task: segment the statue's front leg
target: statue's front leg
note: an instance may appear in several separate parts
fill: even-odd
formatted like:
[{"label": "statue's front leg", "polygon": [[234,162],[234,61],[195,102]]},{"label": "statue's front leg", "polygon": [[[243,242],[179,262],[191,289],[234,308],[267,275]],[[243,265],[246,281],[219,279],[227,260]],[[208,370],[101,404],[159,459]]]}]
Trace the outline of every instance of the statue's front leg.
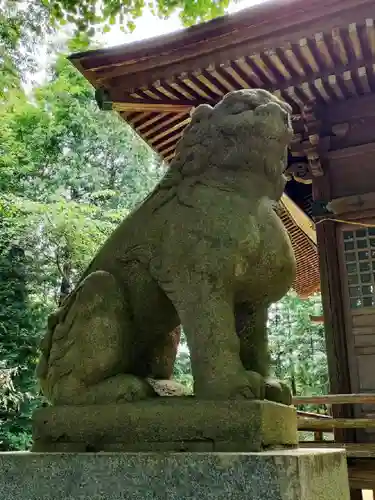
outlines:
[{"label": "statue's front leg", "polygon": [[290,389],[282,382],[272,378],[269,375],[270,360],[267,331],[267,318],[268,312],[267,308],[261,306],[253,307],[247,303],[242,303],[235,306],[236,329],[240,342],[240,354],[242,363],[246,370],[250,370],[257,372],[265,379],[266,387],[266,399],[288,405],[290,405],[292,401]]},{"label": "statue's front leg", "polygon": [[157,379],[165,379],[163,380],[171,379],[178,351],[181,335],[181,328],[179,325],[166,335],[164,336],[157,342],[152,354],[153,358],[151,364],[151,370],[150,377]]},{"label": "statue's front leg", "polygon": [[194,393],[197,398],[208,399],[223,399],[240,398],[259,399],[264,397],[263,379],[257,373],[247,373],[240,360],[240,346],[239,339],[236,333],[233,306],[233,301],[220,283],[212,284],[212,278],[206,278],[200,274],[190,273],[187,280],[176,280],[173,285],[169,284],[167,292],[177,310],[186,335],[191,355],[191,361],[194,380]]}]

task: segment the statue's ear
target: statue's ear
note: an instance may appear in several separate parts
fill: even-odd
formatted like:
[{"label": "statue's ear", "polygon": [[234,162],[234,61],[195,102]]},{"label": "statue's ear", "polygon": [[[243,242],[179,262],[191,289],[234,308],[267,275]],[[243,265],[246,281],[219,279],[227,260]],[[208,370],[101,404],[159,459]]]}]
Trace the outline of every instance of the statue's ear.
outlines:
[{"label": "statue's ear", "polygon": [[196,142],[195,135],[197,131],[201,129],[203,124],[203,129],[205,128],[204,126],[209,120],[212,114],[213,109],[210,105],[206,104],[202,104],[192,109],[190,113],[191,119],[187,126],[185,127],[182,138],[177,145],[176,152],[177,154],[180,149],[185,147],[190,146]]},{"label": "statue's ear", "polygon": [[191,116],[191,120],[190,124],[193,125],[200,123],[203,121],[209,120],[212,114],[213,108],[208,104],[201,104],[192,110],[190,114]]}]

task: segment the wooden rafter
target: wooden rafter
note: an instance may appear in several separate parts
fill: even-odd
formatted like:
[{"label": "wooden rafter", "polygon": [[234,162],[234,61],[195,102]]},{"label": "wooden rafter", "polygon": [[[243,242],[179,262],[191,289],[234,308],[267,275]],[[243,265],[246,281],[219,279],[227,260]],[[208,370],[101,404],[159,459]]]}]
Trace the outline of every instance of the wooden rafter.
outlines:
[{"label": "wooden rafter", "polygon": [[197,101],[195,100],[190,101],[186,99],[175,99],[175,100],[164,98],[152,99],[154,98],[148,96],[136,98],[116,88],[112,89],[111,87],[108,91],[108,97],[113,104],[113,108],[117,111],[132,111],[145,112],[168,113],[183,113],[181,112],[189,113],[194,108],[205,102],[204,100]]},{"label": "wooden rafter", "polygon": [[324,317],[323,315],[317,316],[310,315],[310,321],[313,323],[321,324],[324,323]]},{"label": "wooden rafter", "polygon": [[314,225],[309,217],[295,204],[291,198],[284,193],[281,200],[286,209],[289,213],[292,218],[299,228],[308,236],[312,243],[316,244],[317,243],[315,230]]},{"label": "wooden rafter", "polygon": [[192,110],[194,106],[185,104],[165,102],[164,103],[155,101],[153,102],[142,102],[141,100],[137,101],[134,100],[133,102],[125,102],[113,101],[113,110],[120,112],[124,112],[131,111],[135,110],[141,112],[171,113],[188,113]]}]

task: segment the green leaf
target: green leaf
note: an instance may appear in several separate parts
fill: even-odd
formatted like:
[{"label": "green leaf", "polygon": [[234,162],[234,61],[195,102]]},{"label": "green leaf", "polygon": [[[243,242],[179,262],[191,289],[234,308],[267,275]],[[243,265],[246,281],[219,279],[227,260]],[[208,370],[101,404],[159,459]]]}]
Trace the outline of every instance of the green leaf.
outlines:
[{"label": "green leaf", "polygon": [[[68,61],[65,54],[60,54],[50,69],[52,78],[35,88],[32,101],[21,89],[12,90],[7,99],[0,102],[0,226],[0,369],[13,370],[8,384],[0,388],[0,450],[26,449],[31,441],[30,419],[33,408],[40,403],[34,373],[38,355],[38,344],[44,332],[48,313],[57,307],[62,279],[59,267],[64,263],[68,271],[69,284],[73,287],[95,252],[123,218],[142,200],[159,180],[164,170],[157,167],[156,156],[140,139],[129,126],[114,113],[103,113],[94,104],[93,89]],[[80,33],[68,44],[76,49],[87,48],[88,38],[87,33]],[[22,261],[16,262],[9,252],[22,250]]]}]

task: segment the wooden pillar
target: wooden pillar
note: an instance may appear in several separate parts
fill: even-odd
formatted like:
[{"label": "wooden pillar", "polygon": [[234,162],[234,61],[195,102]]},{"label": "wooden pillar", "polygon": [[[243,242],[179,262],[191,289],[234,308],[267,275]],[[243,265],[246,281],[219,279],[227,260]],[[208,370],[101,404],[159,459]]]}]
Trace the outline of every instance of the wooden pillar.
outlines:
[{"label": "wooden pillar", "polygon": [[[342,290],[341,275],[339,263],[338,246],[335,222],[327,221],[316,224],[318,253],[319,254],[321,281],[321,288],[325,327],[325,333],[330,385],[331,392],[335,394],[342,394],[351,393],[347,344],[347,337],[344,304]],[[327,203],[330,199],[329,178],[324,176],[313,179],[313,195],[314,201],[323,201]],[[332,410],[334,418],[349,418],[353,416],[352,408],[347,405],[333,405]],[[335,430],[335,439],[339,442],[347,442],[354,441],[354,432],[350,430]]]},{"label": "wooden pillar", "polygon": [[363,490],[355,489],[350,489],[350,500],[363,500],[362,491]]}]

